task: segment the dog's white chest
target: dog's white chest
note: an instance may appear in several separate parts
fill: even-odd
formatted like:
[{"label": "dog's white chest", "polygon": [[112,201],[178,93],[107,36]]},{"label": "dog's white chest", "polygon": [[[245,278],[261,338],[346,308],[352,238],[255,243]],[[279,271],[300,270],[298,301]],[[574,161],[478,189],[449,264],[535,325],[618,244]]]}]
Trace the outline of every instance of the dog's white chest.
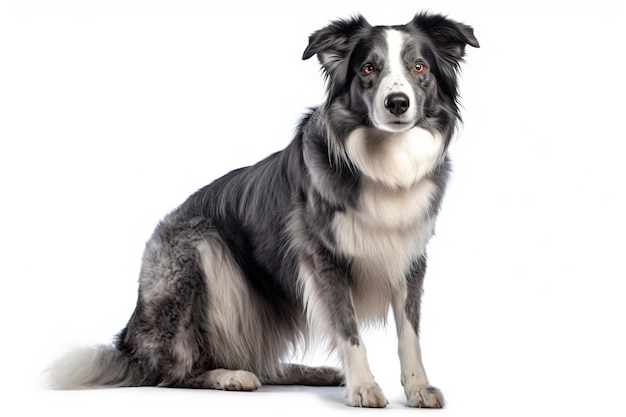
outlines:
[{"label": "dog's white chest", "polygon": [[351,259],[351,272],[353,276],[353,298],[357,312],[361,318],[385,317],[391,296],[405,284],[405,278],[413,262],[424,253],[424,249],[433,232],[434,219],[431,215],[432,202],[438,193],[437,186],[427,176],[439,163],[443,149],[443,139],[418,126],[405,132],[390,133],[370,128],[359,128],[352,132],[346,140],[346,151],[350,160],[356,165],[362,175],[359,197],[356,208],[336,213],[332,222],[337,246],[342,253]]},{"label": "dog's white chest", "polygon": [[384,317],[393,293],[402,286],[413,261],[424,253],[424,249],[433,232],[434,220],[430,214],[432,201],[437,191],[436,185],[427,178],[407,189],[393,190],[379,184],[365,182],[363,186],[362,195],[358,209],[344,211],[336,214],[333,221],[333,225],[337,246],[343,254],[352,260],[353,288],[353,296],[358,315],[363,318]]},{"label": "dog's white chest", "polygon": [[395,274],[395,269],[405,269],[412,258],[420,254],[432,234],[432,220],[429,214],[433,198],[437,191],[436,185],[428,178],[407,189],[394,190],[368,181],[362,186],[362,193],[358,208],[336,213],[333,224],[338,246],[344,254],[363,263],[377,263],[390,269],[389,273]]}]

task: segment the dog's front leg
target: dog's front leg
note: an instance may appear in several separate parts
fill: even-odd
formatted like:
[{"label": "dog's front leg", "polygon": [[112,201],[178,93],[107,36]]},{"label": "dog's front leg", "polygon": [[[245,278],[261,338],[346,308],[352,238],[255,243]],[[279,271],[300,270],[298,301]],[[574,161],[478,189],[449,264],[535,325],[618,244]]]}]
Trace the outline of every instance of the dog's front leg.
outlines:
[{"label": "dog's front leg", "polygon": [[414,263],[413,267],[407,277],[406,285],[393,295],[392,302],[398,337],[398,348],[401,367],[401,382],[404,388],[407,399],[407,405],[411,407],[442,408],[444,404],[443,396],[440,390],[430,385],[422,362],[419,335],[420,308],[423,282],[426,266],[426,258],[424,257]]},{"label": "dog's front leg", "polygon": [[382,391],[376,382],[369,366],[365,346],[359,332],[349,281],[349,264],[345,261],[339,260],[331,254],[320,251],[314,258],[314,273],[309,276],[313,279],[308,281],[305,290],[308,295],[307,306],[309,318],[315,321],[320,319],[326,322],[324,326],[334,339],[343,367],[347,392],[347,404],[356,407],[385,407],[388,402]]},{"label": "dog's front leg", "polygon": [[338,338],[338,348],[341,358],[345,375],[347,394],[347,404],[356,407],[373,407],[378,408],[385,407],[389,403],[381,389],[375,381],[367,360],[366,350],[361,338],[347,340],[340,335]]}]

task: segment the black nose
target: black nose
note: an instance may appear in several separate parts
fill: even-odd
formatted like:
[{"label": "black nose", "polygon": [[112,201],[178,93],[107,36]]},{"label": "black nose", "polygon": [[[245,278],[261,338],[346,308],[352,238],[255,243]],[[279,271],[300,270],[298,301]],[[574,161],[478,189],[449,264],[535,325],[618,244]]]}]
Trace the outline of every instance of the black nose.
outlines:
[{"label": "black nose", "polygon": [[403,93],[393,93],[386,97],[384,104],[385,107],[388,111],[397,116],[404,113],[408,110],[409,106],[409,99],[407,95]]}]

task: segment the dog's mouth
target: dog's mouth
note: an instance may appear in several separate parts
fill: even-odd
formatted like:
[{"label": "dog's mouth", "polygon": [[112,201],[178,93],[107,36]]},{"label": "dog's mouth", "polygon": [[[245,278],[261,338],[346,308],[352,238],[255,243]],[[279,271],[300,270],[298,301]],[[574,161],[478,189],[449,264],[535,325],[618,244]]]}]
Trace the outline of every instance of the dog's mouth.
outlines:
[{"label": "dog's mouth", "polygon": [[417,121],[416,115],[414,110],[410,110],[397,115],[393,114],[382,107],[373,109],[368,116],[372,126],[379,130],[391,132],[395,133],[405,131],[410,129],[416,125]]},{"label": "dog's mouth", "polygon": [[384,123],[374,124],[374,127],[380,130],[397,133],[398,132],[402,132],[411,129],[416,124],[412,121],[400,120],[393,120],[391,121],[385,121]]}]

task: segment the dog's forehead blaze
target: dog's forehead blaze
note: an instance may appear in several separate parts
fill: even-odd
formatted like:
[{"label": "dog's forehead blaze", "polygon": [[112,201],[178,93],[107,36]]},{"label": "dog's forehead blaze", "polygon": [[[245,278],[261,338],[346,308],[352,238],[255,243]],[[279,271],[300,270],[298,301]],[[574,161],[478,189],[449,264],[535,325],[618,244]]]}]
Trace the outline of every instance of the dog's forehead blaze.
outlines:
[{"label": "dog's forehead blaze", "polygon": [[405,26],[377,26],[370,29],[367,33],[363,33],[361,39],[355,45],[351,55],[352,64],[360,66],[366,63],[371,63],[379,67],[388,65],[389,60],[397,60],[399,56],[403,61],[424,58],[424,49],[429,47],[430,43],[426,35],[416,31],[407,29]]},{"label": "dog's forehead blaze", "polygon": [[402,63],[402,57],[404,54],[406,42],[406,37],[404,33],[395,29],[388,29],[385,33],[387,60],[389,61],[389,65],[394,67]]}]

